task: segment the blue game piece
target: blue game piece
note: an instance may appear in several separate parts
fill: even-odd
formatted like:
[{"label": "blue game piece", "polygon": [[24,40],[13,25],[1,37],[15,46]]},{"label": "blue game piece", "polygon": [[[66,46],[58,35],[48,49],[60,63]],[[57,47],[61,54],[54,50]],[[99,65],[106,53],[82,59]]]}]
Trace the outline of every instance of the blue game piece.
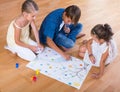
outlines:
[{"label": "blue game piece", "polygon": [[16,68],[20,67],[19,66],[18,62],[17,64],[16,62]]}]

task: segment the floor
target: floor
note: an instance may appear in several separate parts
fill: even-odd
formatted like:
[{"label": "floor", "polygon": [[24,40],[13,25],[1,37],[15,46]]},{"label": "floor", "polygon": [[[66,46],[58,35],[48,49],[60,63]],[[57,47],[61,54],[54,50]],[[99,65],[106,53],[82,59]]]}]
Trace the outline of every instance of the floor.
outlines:
[{"label": "floor", "polygon": [[[80,90],[78,90],[74,88],[62,83],[48,77],[41,74],[37,77],[39,77],[37,81],[32,83],[31,79],[31,75],[32,76],[36,73],[32,70],[27,68],[26,65],[27,63],[28,65],[28,61],[23,60],[17,56],[4,49],[4,47],[6,43],[6,34],[9,23],[17,16],[21,13],[20,12],[21,5],[24,0],[0,0],[0,51],[0,92],[120,92],[120,86],[119,88],[120,82],[120,75],[119,70],[120,64],[119,59],[120,61],[120,45],[119,41],[120,37],[120,28],[119,30],[120,22],[120,0],[35,0],[37,3],[40,9],[39,13],[36,19],[36,23],[38,30],[40,26],[42,21],[47,14],[51,11],[58,8],[64,8],[72,4],[78,5],[82,11],[82,15],[79,22],[83,23],[83,30],[82,32],[86,34],[86,36],[82,38],[77,40],[75,47],[68,52],[71,55],[79,58],[78,55],[78,48],[81,43],[84,39],[89,39],[90,35],[90,31],[94,25],[102,23],[102,24],[106,23],[110,24],[113,30],[114,34],[114,38],[117,44],[118,50],[118,55],[115,59],[114,62],[105,68],[105,72],[103,76],[99,79],[92,79],[91,77],[91,73],[94,72],[98,71],[98,68],[93,67],[90,71]],[[17,70],[15,67],[16,62],[20,64],[20,66]]]}]

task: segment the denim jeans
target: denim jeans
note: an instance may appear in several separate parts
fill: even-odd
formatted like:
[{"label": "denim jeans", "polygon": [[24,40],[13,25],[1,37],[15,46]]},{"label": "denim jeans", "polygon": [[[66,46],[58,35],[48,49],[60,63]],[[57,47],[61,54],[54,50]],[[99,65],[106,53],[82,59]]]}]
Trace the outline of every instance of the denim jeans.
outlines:
[{"label": "denim jeans", "polygon": [[59,33],[54,41],[56,45],[61,46],[67,48],[72,48],[74,46],[75,42],[72,40],[68,38],[67,37],[65,34],[61,33]]},{"label": "denim jeans", "polygon": [[71,30],[69,34],[66,34],[64,30],[63,29],[63,28],[58,32],[54,39],[54,41],[56,45],[64,47],[69,49],[70,48],[71,48],[75,45],[76,37],[81,31],[82,27],[82,24],[78,23],[80,24],[75,25],[77,26],[71,25],[69,26],[70,30]]}]

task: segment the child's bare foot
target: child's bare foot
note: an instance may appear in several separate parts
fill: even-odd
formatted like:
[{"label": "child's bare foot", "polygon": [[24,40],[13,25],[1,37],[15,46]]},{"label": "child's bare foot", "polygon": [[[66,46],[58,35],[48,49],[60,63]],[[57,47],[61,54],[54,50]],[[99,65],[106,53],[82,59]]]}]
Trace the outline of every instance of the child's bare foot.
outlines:
[{"label": "child's bare foot", "polygon": [[92,78],[97,79],[101,77],[102,75],[98,73],[93,73],[91,76]]},{"label": "child's bare foot", "polygon": [[80,38],[85,36],[87,34],[81,33],[77,35],[76,39]]},{"label": "child's bare foot", "polygon": [[87,42],[87,40],[83,40],[82,43],[82,44],[86,44]]}]

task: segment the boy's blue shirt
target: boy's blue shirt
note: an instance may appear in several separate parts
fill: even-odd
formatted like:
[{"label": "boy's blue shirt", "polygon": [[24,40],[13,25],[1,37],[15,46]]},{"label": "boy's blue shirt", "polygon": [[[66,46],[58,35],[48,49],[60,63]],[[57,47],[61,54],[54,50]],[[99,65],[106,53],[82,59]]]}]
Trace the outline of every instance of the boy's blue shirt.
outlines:
[{"label": "boy's blue shirt", "polygon": [[[60,24],[62,23],[63,19],[62,20],[63,13],[65,9],[61,8],[59,9],[57,9],[48,14],[42,23],[41,27],[39,31],[39,36],[41,43],[46,44],[46,38],[48,37],[52,39],[53,41],[54,39],[57,35],[59,31]],[[74,37],[78,34],[75,32],[75,29],[74,32],[70,32],[73,33],[68,35],[70,39],[71,38],[75,43],[76,38]],[[81,23],[81,27],[82,29],[82,25]],[[61,31],[62,33],[62,30]]]},{"label": "boy's blue shirt", "polygon": [[64,9],[60,8],[62,9],[59,9],[55,10],[48,14],[42,23],[41,27],[39,31],[40,39],[41,42],[45,44],[46,42],[46,38],[48,37],[52,39],[54,39],[55,34],[59,31],[59,27],[62,22],[62,15],[64,11]]}]

